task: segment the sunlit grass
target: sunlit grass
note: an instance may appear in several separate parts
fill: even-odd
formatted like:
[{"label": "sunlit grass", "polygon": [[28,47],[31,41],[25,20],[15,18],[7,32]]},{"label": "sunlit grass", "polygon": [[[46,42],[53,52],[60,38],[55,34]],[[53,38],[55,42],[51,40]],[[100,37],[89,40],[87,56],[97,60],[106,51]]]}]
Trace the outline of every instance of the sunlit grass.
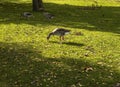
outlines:
[{"label": "sunlit grass", "polygon": [[[44,0],[44,5],[46,10],[55,15],[55,18],[49,21],[43,16],[41,12],[32,12],[35,17],[28,20],[20,16],[20,14],[26,11],[31,11],[31,7],[32,5],[30,0],[14,1],[16,0],[6,1],[10,3],[5,3],[0,5],[0,65],[0,87],[60,87],[111,87],[117,84],[120,80],[120,37],[120,20],[119,16],[120,14],[119,3],[113,0],[109,1],[102,0],[98,0],[98,4],[103,6],[100,8],[91,9],[94,0]],[[48,42],[46,39],[47,35],[55,28],[60,27],[70,29],[71,33],[65,36],[65,40],[61,45],[58,36],[52,36]],[[85,9],[87,5],[89,8]]]},{"label": "sunlit grass", "polygon": [[60,4],[69,4],[79,6],[92,6],[90,5],[95,4],[96,1],[98,5],[107,6],[120,6],[119,0],[73,0],[75,1],[71,0],[48,0],[50,1],[46,0],[42,0],[45,2],[55,3]]}]

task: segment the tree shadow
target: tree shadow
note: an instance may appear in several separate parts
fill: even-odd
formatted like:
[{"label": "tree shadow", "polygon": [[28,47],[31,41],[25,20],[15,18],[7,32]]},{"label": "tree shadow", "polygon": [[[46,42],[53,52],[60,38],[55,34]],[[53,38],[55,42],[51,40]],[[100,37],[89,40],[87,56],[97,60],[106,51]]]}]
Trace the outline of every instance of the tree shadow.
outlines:
[{"label": "tree shadow", "polygon": [[[74,86],[78,87],[82,86],[87,87],[111,87],[118,82],[119,82],[119,79],[120,73],[119,73],[115,71],[111,70],[111,68],[104,65],[101,65],[93,63],[92,62],[83,60],[82,58],[78,59],[70,58],[66,58],[62,56],[57,58],[48,58],[43,56],[45,55],[42,55],[42,51],[32,48],[32,46],[28,43],[8,43],[0,42],[0,83],[1,87],[45,87],[57,87],[55,86],[62,87],[70,87]],[[92,68],[91,70],[87,70],[86,67],[90,67]]]},{"label": "tree shadow", "polygon": [[61,5],[57,4],[50,3],[46,3],[46,8],[52,12],[54,14],[56,14],[56,21],[57,19],[56,23],[53,24],[56,25],[61,25],[65,27],[75,28],[80,29],[84,29],[92,31],[98,31],[107,32],[111,32],[120,34],[120,27],[119,22],[120,24],[120,18],[117,17],[120,15],[120,7],[104,6],[100,8],[95,9],[91,9],[92,7],[88,6],[90,7],[82,6],[76,6],[64,4]]},{"label": "tree shadow", "polygon": [[91,9],[91,6],[90,9],[83,9],[88,7],[80,6],[76,6],[64,4],[60,5],[62,4],[48,3],[44,3],[45,7],[47,10],[49,12],[55,15],[55,18],[50,21],[49,21],[46,19],[45,18],[41,12],[33,12],[35,18],[31,18],[30,20],[27,20],[23,18],[19,15],[25,11],[30,11],[32,6],[32,4],[28,3],[20,3],[22,4],[14,3],[0,3],[0,13],[1,11],[0,18],[0,24],[7,24],[12,23],[19,24],[23,23],[33,25],[41,24],[46,26],[47,25],[51,25],[67,27],[71,28],[84,29],[92,31],[110,32],[116,33],[120,34],[120,17],[119,19],[120,11],[120,7],[112,7],[104,6],[100,8],[96,9]]},{"label": "tree shadow", "polygon": [[[74,86],[78,87],[82,86],[87,87],[111,87],[118,82],[119,82],[120,78],[120,73],[103,64],[98,64],[85,60],[81,58],[77,59],[71,58],[72,57],[67,58],[61,55],[61,57],[55,58],[48,58],[44,56],[46,55],[42,55],[42,51],[35,49],[28,43],[10,43],[0,42],[0,86],[5,87],[48,87],[74,87]],[[17,24],[21,24],[23,23],[33,25],[41,24],[44,25],[51,25],[67,27],[79,29],[84,29],[93,31],[110,32],[119,34],[120,32],[119,27],[120,21],[119,16],[120,12],[120,7],[105,7],[105,6],[100,9],[92,10],[86,10],[82,9],[85,7],[78,6],[66,5],[62,5],[51,3],[45,3],[45,6],[47,10],[55,15],[55,19],[51,20],[50,22],[44,19],[43,15],[40,13],[33,13],[35,16],[35,18],[30,18],[32,19],[28,20],[21,18],[20,14],[25,11],[30,11],[31,9],[31,4],[29,3],[24,3],[20,4],[16,3],[0,3],[0,24],[8,24],[12,23]],[[85,44],[82,44],[70,42],[66,43],[63,44],[65,44],[75,46],[81,46]],[[86,69],[86,67],[90,67],[92,68],[90,71]]]}]

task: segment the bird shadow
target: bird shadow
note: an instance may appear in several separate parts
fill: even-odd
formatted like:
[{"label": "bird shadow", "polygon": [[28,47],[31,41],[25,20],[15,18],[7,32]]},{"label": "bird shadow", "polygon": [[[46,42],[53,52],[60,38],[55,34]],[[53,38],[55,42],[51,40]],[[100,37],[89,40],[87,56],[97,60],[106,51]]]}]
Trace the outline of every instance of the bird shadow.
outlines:
[{"label": "bird shadow", "polygon": [[81,43],[71,42],[64,42],[63,44],[75,46],[83,46],[85,45]]},{"label": "bird shadow", "polygon": [[[81,43],[71,42],[62,42],[61,44],[65,44],[68,45],[82,47],[80,46],[85,46],[85,45]],[[54,43],[59,44],[61,43],[60,42],[54,41],[49,41],[50,43]]]}]

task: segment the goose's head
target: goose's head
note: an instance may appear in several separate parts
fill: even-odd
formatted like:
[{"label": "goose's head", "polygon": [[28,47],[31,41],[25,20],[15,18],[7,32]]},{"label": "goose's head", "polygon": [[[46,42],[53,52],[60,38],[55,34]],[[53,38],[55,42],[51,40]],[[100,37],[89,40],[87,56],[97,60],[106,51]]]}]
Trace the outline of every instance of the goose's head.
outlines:
[{"label": "goose's head", "polygon": [[47,40],[49,40],[51,36],[52,35],[54,34],[52,32],[48,34],[50,35],[47,36]]}]

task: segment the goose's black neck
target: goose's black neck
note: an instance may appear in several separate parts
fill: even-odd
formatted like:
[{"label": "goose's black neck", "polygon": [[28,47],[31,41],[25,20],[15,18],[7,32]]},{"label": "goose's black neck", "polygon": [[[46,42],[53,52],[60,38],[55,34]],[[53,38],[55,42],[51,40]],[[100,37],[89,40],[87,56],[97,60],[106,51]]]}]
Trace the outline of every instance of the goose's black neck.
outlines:
[{"label": "goose's black neck", "polygon": [[47,36],[47,40],[49,40],[51,36],[52,35],[54,34],[52,32],[48,34],[50,35]]}]

